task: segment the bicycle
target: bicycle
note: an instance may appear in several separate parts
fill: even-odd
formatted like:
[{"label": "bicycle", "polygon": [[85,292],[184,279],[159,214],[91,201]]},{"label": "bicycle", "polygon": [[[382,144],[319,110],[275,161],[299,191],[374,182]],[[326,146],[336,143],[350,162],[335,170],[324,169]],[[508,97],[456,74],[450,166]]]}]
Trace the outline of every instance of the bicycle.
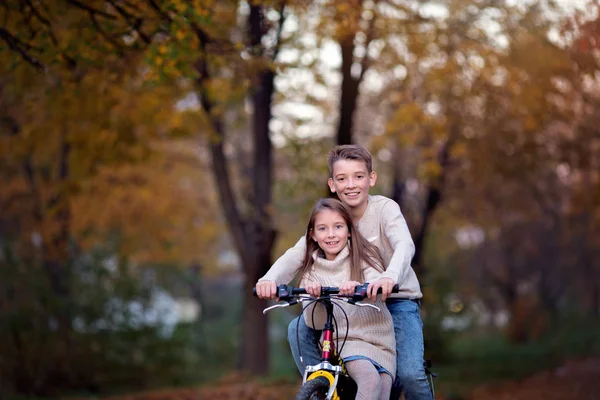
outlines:
[{"label": "bicycle", "polygon": [[[279,285],[277,291],[278,303],[263,310],[263,315],[276,308],[283,308],[305,302],[317,302],[324,305],[326,312],[326,320],[322,335],[321,360],[318,364],[305,366],[302,383],[295,400],[349,400],[355,398],[357,390],[356,384],[346,371],[343,361],[336,350],[343,348],[344,342],[339,346],[334,342],[333,337],[335,321],[333,311],[336,301],[343,301],[356,306],[373,308],[379,312],[381,311],[376,305],[360,302],[366,298],[368,283],[355,287],[354,295],[348,296],[339,295],[339,287],[322,287],[321,296],[317,298],[310,297],[304,288],[295,288],[285,285]],[[394,285],[392,293],[398,293],[398,285]]]}]

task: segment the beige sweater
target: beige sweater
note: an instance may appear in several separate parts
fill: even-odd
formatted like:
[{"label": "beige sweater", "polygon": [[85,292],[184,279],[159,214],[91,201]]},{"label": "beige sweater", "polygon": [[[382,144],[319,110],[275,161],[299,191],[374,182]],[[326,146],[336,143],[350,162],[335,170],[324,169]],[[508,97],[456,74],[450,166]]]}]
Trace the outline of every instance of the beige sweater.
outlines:
[{"label": "beige sweater", "polygon": [[[405,220],[397,203],[391,199],[383,196],[369,196],[367,207],[363,215],[356,224],[359,232],[378,248],[383,259],[386,270],[381,276],[390,278],[400,285],[400,292],[390,297],[408,298],[413,299],[422,297],[419,282],[413,269],[410,264],[415,248]],[[270,280],[280,284],[287,284],[295,277],[302,265],[306,243],[303,236],[298,242],[278,259],[267,273],[260,280]]]},{"label": "beige sweater", "polygon": [[[374,303],[368,300],[363,300],[379,307],[381,312],[369,307],[360,307],[343,302],[337,302],[344,310],[348,318],[349,324],[339,307],[334,306],[334,316],[337,322],[337,329],[334,333],[335,343],[341,346],[347,331],[346,341],[341,349],[340,356],[344,358],[357,355],[367,357],[379,364],[395,376],[396,364],[395,338],[392,318],[384,302],[379,300]],[[350,280],[350,259],[348,246],[332,261],[319,257],[316,252],[314,256],[315,261],[311,270],[300,283],[301,288],[309,281],[318,282],[323,286],[339,286],[345,281]],[[326,313],[323,305],[313,303],[309,305],[305,304],[304,318],[308,326],[318,330],[322,330],[326,320]],[[381,274],[370,266],[366,266],[363,270],[366,282],[377,279]]]}]

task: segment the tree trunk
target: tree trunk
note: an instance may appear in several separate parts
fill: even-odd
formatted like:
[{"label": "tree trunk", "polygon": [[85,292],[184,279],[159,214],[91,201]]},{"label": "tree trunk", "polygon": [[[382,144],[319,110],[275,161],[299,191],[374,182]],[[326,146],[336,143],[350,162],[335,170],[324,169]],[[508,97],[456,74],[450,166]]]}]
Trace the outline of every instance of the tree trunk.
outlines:
[{"label": "tree trunk", "polygon": [[[53,385],[60,387],[68,387],[75,381],[76,369],[72,364],[73,344],[73,314],[71,294],[71,258],[69,252],[71,214],[68,190],[68,180],[70,176],[69,158],[72,148],[63,134],[60,150],[58,174],[56,193],[54,197],[47,206],[47,212],[54,213],[54,221],[55,227],[50,227],[51,233],[50,237],[44,238],[48,242],[44,243],[43,262],[52,290],[55,301],[54,308],[50,310],[56,320],[57,326],[58,344],[63,348],[55,348],[53,353],[56,357],[55,362],[55,375]],[[65,382],[58,382],[61,378]]]},{"label": "tree trunk", "polygon": [[[341,71],[342,77],[338,127],[336,141],[338,145],[353,144],[354,119],[358,104],[359,87],[371,63],[367,51],[361,58],[355,56],[355,40],[358,34],[363,34],[365,38],[362,45],[367,49],[374,38],[377,19],[376,13],[368,22],[363,20],[364,0],[353,0],[351,6],[351,11],[340,12],[336,17],[336,23],[345,26],[343,35],[338,38],[342,59]],[[355,65],[360,67],[360,71],[355,71],[354,76],[351,69]],[[367,27],[362,27],[365,22]],[[372,3],[377,4],[378,0]]]},{"label": "tree trunk", "polygon": [[416,273],[422,282],[426,274],[426,269],[423,263],[423,258],[425,242],[434,212],[442,201],[443,195],[442,191],[450,163],[450,151],[455,139],[457,136],[458,126],[452,124],[449,129],[448,138],[444,144],[438,156],[438,160],[440,167],[440,174],[433,182],[428,184],[426,194],[425,205],[422,211],[420,227],[415,237],[415,253],[412,263]]},{"label": "tree trunk", "polygon": [[592,311],[594,316],[600,318],[600,283],[599,285],[597,278],[594,282],[592,290]]},{"label": "tree trunk", "polygon": [[360,80],[353,77],[351,71],[354,60],[354,36],[347,36],[339,43],[341,48],[342,60],[341,70],[342,74],[341,92],[337,138],[337,145],[344,145],[353,143],[353,137],[354,115],[357,108],[358,100],[358,91]]},{"label": "tree trunk", "polygon": [[71,150],[70,146],[63,137],[60,149],[58,175],[56,193],[47,206],[48,211],[55,216],[54,220],[56,228],[50,227],[51,235],[45,238],[44,264],[54,292],[62,298],[68,298],[70,293],[68,268],[69,256],[68,250],[70,233],[70,221],[71,217],[67,191],[67,181],[69,177],[69,169],[68,160]]},{"label": "tree trunk", "polygon": [[204,300],[202,284],[203,279],[203,271],[204,267],[201,263],[193,262],[188,268],[188,283],[191,296],[198,305],[202,313],[205,307]]},{"label": "tree trunk", "polygon": [[[241,364],[242,369],[257,374],[267,374],[269,355],[268,318],[262,312],[267,302],[257,300],[252,294],[252,289],[255,283],[271,267],[271,254],[275,238],[271,211],[272,203],[272,155],[273,151],[270,135],[269,125],[272,115],[272,100],[275,74],[272,70],[266,69],[257,74],[256,85],[252,94],[253,112],[253,119],[252,123],[254,140],[253,189],[251,201],[253,213],[251,220],[249,236],[245,253],[251,256],[245,263],[246,278],[244,288],[244,297]],[[249,18],[251,41],[253,48],[260,46],[264,30],[264,11],[262,6],[251,6]]]},{"label": "tree trunk", "polygon": [[[242,320],[240,369],[253,374],[263,375],[268,373],[269,369],[269,348],[268,317],[261,312],[267,305],[266,300],[260,300],[252,295],[252,290],[256,282],[263,274],[261,266],[267,265],[270,266],[264,259],[257,259],[256,263],[251,266],[245,266],[246,268],[250,267],[253,271],[246,270],[246,277],[243,289],[243,315]],[[263,254],[263,256],[270,258],[269,254]]]},{"label": "tree trunk", "polygon": [[[47,202],[42,201],[41,192],[31,158],[26,159],[22,169],[28,181],[35,208],[33,214],[36,220],[42,239],[39,250],[41,255],[41,265],[46,275],[49,285],[48,301],[43,302],[44,309],[49,320],[53,322],[55,331],[55,339],[51,341],[53,362],[52,382],[49,386],[44,384],[44,390],[50,390],[57,387],[68,387],[74,383],[76,372],[72,362],[73,346],[73,314],[71,294],[71,257],[69,253],[71,214],[68,190],[68,180],[70,176],[69,160],[71,148],[64,133],[61,137],[60,152],[58,156],[58,173],[53,183],[55,192],[51,199]],[[50,392],[38,393],[45,395]]]},{"label": "tree trunk", "polygon": [[[252,134],[254,145],[252,176],[252,191],[249,195],[250,211],[244,218],[240,213],[234,197],[224,155],[225,124],[220,117],[212,114],[213,105],[206,89],[205,83],[210,77],[206,59],[202,55],[196,66],[199,76],[197,84],[200,103],[210,119],[215,139],[211,141],[212,167],[220,198],[236,250],[240,256],[245,274],[241,341],[242,345],[239,362],[240,369],[256,374],[264,374],[268,372],[268,355],[269,342],[267,317],[261,313],[267,302],[256,299],[252,294],[254,283],[271,267],[271,254],[276,234],[273,225],[271,212],[272,204],[272,145],[269,133],[269,123],[272,115],[271,110],[275,73],[270,69],[264,69],[256,73],[251,90],[253,108],[252,123]],[[262,38],[264,34],[264,11],[262,6],[251,5],[249,17],[249,31],[252,56],[263,57]],[[201,45],[201,54],[205,54],[205,47],[209,39],[203,31],[197,30]]]},{"label": "tree trunk", "polygon": [[[406,188],[406,182],[403,175],[401,166],[397,163],[393,163],[394,173],[393,171],[392,195],[392,199],[402,207],[403,203],[403,198]],[[394,159],[399,160],[400,158],[400,152],[398,148],[394,149]]]},{"label": "tree trunk", "polygon": [[414,239],[415,249],[415,253],[412,262],[415,272],[421,281],[426,274],[426,270],[423,264],[423,258],[425,242],[434,212],[441,200],[442,196],[440,188],[435,186],[429,185],[427,191],[425,207],[423,209],[421,217],[421,225]]}]

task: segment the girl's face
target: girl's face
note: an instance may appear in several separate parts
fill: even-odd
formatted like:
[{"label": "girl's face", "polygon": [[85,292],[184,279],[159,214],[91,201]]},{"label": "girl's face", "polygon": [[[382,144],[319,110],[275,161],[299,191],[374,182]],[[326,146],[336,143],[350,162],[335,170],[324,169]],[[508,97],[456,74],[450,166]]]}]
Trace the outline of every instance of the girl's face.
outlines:
[{"label": "girl's face", "polygon": [[324,252],[327,260],[333,260],[346,245],[350,235],[348,226],[343,217],[339,212],[328,209],[324,209],[316,215],[312,235],[313,240],[317,242],[319,246]]}]

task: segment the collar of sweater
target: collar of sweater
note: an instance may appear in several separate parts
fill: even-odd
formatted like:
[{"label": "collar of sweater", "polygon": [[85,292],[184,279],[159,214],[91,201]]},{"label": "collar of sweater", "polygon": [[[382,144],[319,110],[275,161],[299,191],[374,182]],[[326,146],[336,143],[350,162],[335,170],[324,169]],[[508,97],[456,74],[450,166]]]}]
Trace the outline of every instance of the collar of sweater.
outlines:
[{"label": "collar of sweater", "polygon": [[329,270],[337,270],[343,267],[345,268],[344,264],[349,256],[349,245],[347,244],[338,254],[334,260],[327,260],[319,255],[323,253],[320,249],[314,252],[312,256],[314,260],[314,264],[318,264],[320,267],[325,268]]},{"label": "collar of sweater", "polygon": [[364,211],[360,218],[356,221],[355,222],[356,227],[360,224],[364,223],[365,220],[370,219],[368,216],[372,211],[372,205],[375,199],[376,198],[372,195],[368,195],[367,206]]}]

